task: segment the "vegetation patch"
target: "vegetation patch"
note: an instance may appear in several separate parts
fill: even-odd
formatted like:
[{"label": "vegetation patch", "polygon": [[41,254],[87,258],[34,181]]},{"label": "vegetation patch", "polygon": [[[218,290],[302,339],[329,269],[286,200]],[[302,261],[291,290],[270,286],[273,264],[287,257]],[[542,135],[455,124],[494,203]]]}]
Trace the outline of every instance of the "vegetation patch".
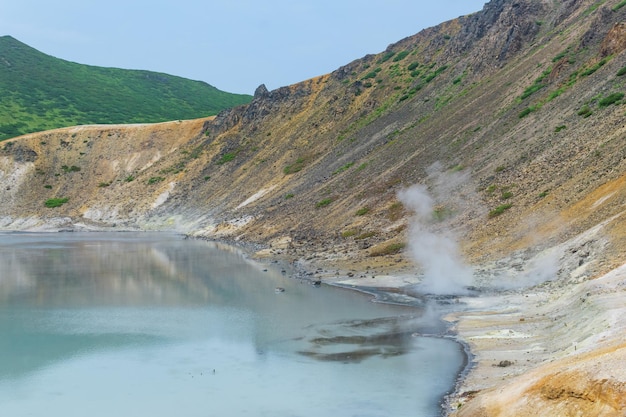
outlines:
[{"label": "vegetation patch", "polygon": [[498,206],[494,209],[489,212],[489,218],[493,218],[499,216],[512,207],[512,203],[506,203],[508,204],[503,204]]},{"label": "vegetation patch", "polygon": [[607,62],[607,58],[604,58],[591,67],[585,70],[580,73],[580,76],[584,76],[582,77],[588,76],[594,73],[603,66]]},{"label": "vegetation patch", "polygon": [[68,202],[70,200],[67,198],[53,198],[45,201],[44,205],[48,208],[54,208],[59,207]]},{"label": "vegetation patch", "polygon": [[315,206],[317,207],[315,208],[322,208],[327,206],[331,204],[333,200],[330,198],[325,198],[325,199],[318,201]]},{"label": "vegetation patch", "polygon": [[453,96],[451,95],[450,95],[446,97],[438,97],[436,100],[436,102],[435,109],[438,110],[445,106],[446,104],[452,100]]},{"label": "vegetation patch", "polygon": [[237,154],[236,152],[230,152],[223,155],[222,156],[218,162],[219,165],[222,165],[235,159],[235,158]]},{"label": "vegetation patch", "polygon": [[395,54],[396,53],[392,51],[388,51],[380,58],[379,62],[382,63],[386,62],[387,61],[392,58]]},{"label": "vegetation patch", "polygon": [[350,162],[339,168],[332,173],[332,175],[335,175],[345,171],[352,167],[355,163],[354,162]]},{"label": "vegetation patch", "polygon": [[614,11],[617,11],[626,5],[626,0],[622,0],[621,2],[612,7],[613,12]]},{"label": "vegetation patch", "polygon": [[66,173],[74,172],[78,172],[81,171],[81,168],[77,166],[73,165],[68,167],[67,165],[64,165],[60,168]]},{"label": "vegetation patch", "polygon": [[585,16],[587,16],[599,8],[606,0],[602,0],[598,2],[597,2],[589,7],[583,14]]},{"label": "vegetation patch", "polygon": [[306,158],[300,157],[292,164],[287,166],[283,169],[284,174],[287,175],[291,174],[296,173],[302,170],[306,164]]},{"label": "vegetation patch", "polygon": [[557,133],[565,129],[566,129],[566,125],[560,125],[554,128],[556,129],[554,131]]},{"label": "vegetation patch", "polygon": [[502,200],[506,200],[514,196],[512,192],[503,190],[500,197]]},{"label": "vegetation patch", "polygon": [[374,257],[391,255],[399,253],[403,251],[406,246],[406,243],[393,243],[383,247],[374,249],[370,252],[370,256]]},{"label": "vegetation patch", "polygon": [[360,79],[364,80],[371,79],[371,78],[375,78],[377,76],[377,72],[375,71],[371,71],[369,72]]},{"label": "vegetation patch", "polygon": [[348,229],[350,230],[343,231],[341,235],[342,237],[346,239],[350,237],[355,236],[358,232],[357,230],[353,229]]},{"label": "vegetation patch", "polygon": [[399,53],[393,58],[393,62],[398,62],[402,60],[408,56],[409,55],[409,51],[403,51]]},{"label": "vegetation patch", "polygon": [[546,84],[541,83],[537,83],[525,89],[523,93],[521,94],[520,99],[523,100],[538,91],[544,88]]},{"label": "vegetation patch", "polygon": [[489,195],[493,194],[497,188],[498,187],[494,184],[490,184],[485,190],[485,192]]},{"label": "vegetation patch", "polygon": [[163,177],[158,176],[156,177],[152,177],[148,180],[148,184],[150,185],[158,183],[163,181],[166,179]]},{"label": "vegetation patch", "polygon": [[605,97],[598,102],[599,107],[606,107],[619,102],[623,99],[624,95],[624,93],[619,92],[617,93],[613,93],[606,97]]},{"label": "vegetation patch", "polygon": [[361,216],[366,215],[370,211],[369,207],[365,207],[358,209],[355,214],[357,215],[355,216]]},{"label": "vegetation patch", "polygon": [[542,73],[534,82],[532,85],[526,88],[519,98],[520,100],[524,100],[536,92],[542,89],[547,86],[543,82],[548,75],[552,72],[552,66],[544,71]]},{"label": "vegetation patch", "polygon": [[566,89],[566,87],[562,87],[550,93],[546,101],[548,101],[548,102],[553,100],[562,94]]},{"label": "vegetation patch", "polygon": [[430,82],[440,74],[445,71],[448,67],[448,65],[443,65],[433,72],[427,74],[424,78],[425,82],[428,83]]},{"label": "vegetation patch", "polygon": [[530,114],[531,113],[537,110],[539,108],[536,106],[529,106],[522,110],[518,115],[519,118],[523,118]]},{"label": "vegetation patch", "polygon": [[552,60],[553,63],[560,61],[563,58],[569,53],[569,48],[554,56]]},{"label": "vegetation patch", "polygon": [[580,116],[584,117],[584,118],[588,117],[593,113],[590,107],[591,106],[585,105],[576,113]]}]

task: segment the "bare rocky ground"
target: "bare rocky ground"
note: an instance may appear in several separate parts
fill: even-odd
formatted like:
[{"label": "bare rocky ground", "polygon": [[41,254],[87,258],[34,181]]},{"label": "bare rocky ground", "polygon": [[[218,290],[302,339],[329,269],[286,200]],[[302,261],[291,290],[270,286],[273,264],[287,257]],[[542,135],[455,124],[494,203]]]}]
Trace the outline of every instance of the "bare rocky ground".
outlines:
[{"label": "bare rocky ground", "polygon": [[[541,409],[541,415],[560,416],[578,415],[619,416],[626,412],[626,371],[623,365],[626,352],[623,336],[626,331],[626,323],[622,318],[626,310],[626,268],[622,266],[593,280],[580,279],[582,271],[558,275],[553,280],[528,288],[493,291],[486,290],[482,296],[460,299],[466,309],[446,317],[462,340],[468,343],[474,356],[470,373],[460,384],[455,394],[449,398],[450,414],[459,416],[482,415],[515,416],[534,416]],[[569,248],[562,262],[580,262],[579,256]],[[579,242],[570,242],[573,247]]]}]

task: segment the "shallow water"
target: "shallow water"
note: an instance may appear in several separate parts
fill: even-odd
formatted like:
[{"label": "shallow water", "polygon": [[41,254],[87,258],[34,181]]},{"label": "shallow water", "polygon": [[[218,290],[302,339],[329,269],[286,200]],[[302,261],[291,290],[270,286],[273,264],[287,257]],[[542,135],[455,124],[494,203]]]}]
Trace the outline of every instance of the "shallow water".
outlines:
[{"label": "shallow water", "polygon": [[[416,332],[432,327],[417,309],[372,303],[367,297],[348,291],[324,286],[317,288],[294,279],[278,266],[258,265],[231,247],[164,234],[110,233],[0,233],[0,415],[13,417],[30,416],[229,416],[439,416],[441,398],[452,386],[465,358],[459,346],[451,340],[416,336]],[[278,294],[275,287],[286,289]]]}]

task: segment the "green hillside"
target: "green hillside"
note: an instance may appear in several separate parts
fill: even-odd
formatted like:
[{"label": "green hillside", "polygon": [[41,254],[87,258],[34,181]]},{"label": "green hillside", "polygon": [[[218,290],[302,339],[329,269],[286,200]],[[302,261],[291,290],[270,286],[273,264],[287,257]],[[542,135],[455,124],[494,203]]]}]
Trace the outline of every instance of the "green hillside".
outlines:
[{"label": "green hillside", "polygon": [[0,40],[0,141],[23,134],[62,127],[85,124],[145,123],[197,118],[216,114],[221,110],[249,102],[252,96],[226,93],[206,83],[154,72],[89,66],[66,61],[46,55],[9,36],[2,36]]}]

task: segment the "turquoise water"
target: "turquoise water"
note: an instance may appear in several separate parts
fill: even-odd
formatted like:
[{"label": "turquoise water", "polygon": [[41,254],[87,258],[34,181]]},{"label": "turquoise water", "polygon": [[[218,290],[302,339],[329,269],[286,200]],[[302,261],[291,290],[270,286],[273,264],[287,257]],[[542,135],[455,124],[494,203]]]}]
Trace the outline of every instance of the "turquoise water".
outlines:
[{"label": "turquoise water", "polygon": [[[366,296],[327,286],[317,288],[295,279],[278,266],[255,264],[232,247],[165,234],[109,233],[0,233],[0,415],[13,417],[32,416],[94,417],[125,416],[440,416],[440,399],[452,386],[464,360],[460,347],[451,340],[415,336],[420,329],[430,326],[416,309],[372,303]],[[286,289],[278,294],[275,287]]]}]

